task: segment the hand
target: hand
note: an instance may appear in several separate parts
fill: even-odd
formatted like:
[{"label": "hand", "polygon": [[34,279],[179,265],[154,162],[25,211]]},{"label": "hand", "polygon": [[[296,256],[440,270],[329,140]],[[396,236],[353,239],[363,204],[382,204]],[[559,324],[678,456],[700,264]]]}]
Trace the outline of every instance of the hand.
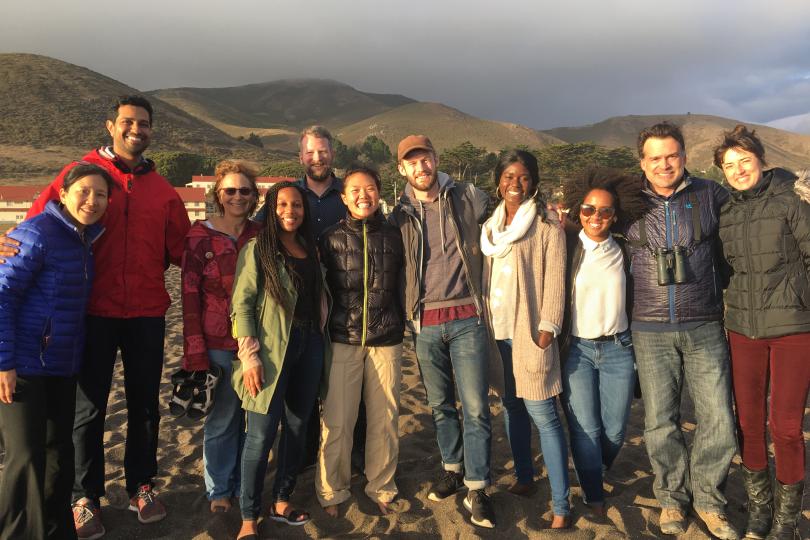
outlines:
[{"label": "hand", "polygon": [[545,350],[549,346],[550,346],[553,340],[553,333],[546,331],[540,331],[538,345],[541,349]]},{"label": "hand", "polygon": [[16,227],[10,227],[4,235],[0,235],[0,263],[6,263],[5,258],[15,256],[19,251],[18,246],[20,246],[20,242],[14,239],[8,237],[8,234],[12,232]]},{"label": "hand", "polygon": [[0,371],[0,402],[10,404],[13,402],[13,394],[16,388],[17,377],[15,368],[7,371]]},{"label": "hand", "polygon": [[245,388],[251,396],[255,398],[262,389],[264,384],[263,373],[263,369],[261,365],[259,365],[243,372],[243,383]]}]

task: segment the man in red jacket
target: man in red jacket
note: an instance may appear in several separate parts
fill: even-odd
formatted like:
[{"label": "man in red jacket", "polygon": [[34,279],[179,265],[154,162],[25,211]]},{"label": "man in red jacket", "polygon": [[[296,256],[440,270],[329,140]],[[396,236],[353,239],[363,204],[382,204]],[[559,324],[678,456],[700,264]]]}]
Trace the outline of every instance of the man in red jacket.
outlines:
[{"label": "man in red jacket", "polygon": [[[164,284],[164,272],[170,262],[179,265],[185,236],[190,224],[183,202],[169,182],[155,171],[154,164],[141,155],[149,145],[152,131],[152,106],[144,97],[127,95],[115,101],[106,124],[114,144],[88,152],[81,160],[103,167],[118,184],[110,193],[110,202],[102,223],[106,230],[94,245],[96,271],[87,314],[87,335],[83,365],[79,376],[73,438],[75,449],[75,478],[73,490],[73,511],[77,534],[80,539],[100,538],[105,532],[101,520],[99,498],[105,494],[103,437],[107,404],[117,352],[121,350],[128,417],[124,462],[126,485],[130,498],[130,510],[136,511],[140,522],[149,523],[165,518],[166,509],[152,491],[157,469],[157,450],[159,415],[158,394],[163,365],[165,314],[171,302]],[[57,199],[63,176],[74,164],[66,167],[34,203],[27,217],[40,213],[48,201]],[[0,258],[13,256],[14,250],[4,245],[7,240],[3,235],[0,239]]]}]

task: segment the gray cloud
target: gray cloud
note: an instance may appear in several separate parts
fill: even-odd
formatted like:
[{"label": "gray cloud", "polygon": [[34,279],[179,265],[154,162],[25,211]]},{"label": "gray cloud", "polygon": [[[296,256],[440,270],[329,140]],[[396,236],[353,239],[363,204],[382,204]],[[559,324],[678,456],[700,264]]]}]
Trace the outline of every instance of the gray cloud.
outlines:
[{"label": "gray cloud", "polygon": [[694,0],[655,2],[635,0],[575,1],[555,3],[507,0],[478,4],[453,0],[399,3],[359,0],[350,2],[316,1],[312,2],[240,0],[211,4],[186,1],[144,0],[120,12],[89,1],[64,3],[4,0],[0,21],[0,50],[41,53],[82,65],[141,89],[181,86],[229,86],[284,78],[315,77],[338,79],[365,91],[399,93],[421,100],[442,102],[474,115],[542,128],[595,122],[614,115],[693,112],[713,114],[760,122],[810,111],[810,36],[803,27],[810,16],[810,4],[804,0],[716,3]]}]

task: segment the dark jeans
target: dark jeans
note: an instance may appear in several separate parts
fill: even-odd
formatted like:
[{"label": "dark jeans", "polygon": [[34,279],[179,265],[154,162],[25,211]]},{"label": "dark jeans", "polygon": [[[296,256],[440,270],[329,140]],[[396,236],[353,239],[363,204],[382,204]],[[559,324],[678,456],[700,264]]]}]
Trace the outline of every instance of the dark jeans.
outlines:
[{"label": "dark jeans", "polygon": [[293,325],[283,364],[267,414],[247,411],[247,432],[242,454],[241,473],[242,479],[240,505],[243,520],[257,520],[261,509],[261,499],[269,454],[280,422],[283,428],[278,447],[276,463],[277,469],[272,495],[273,501],[288,501],[294,488],[304,455],[307,427],[319,390],[324,360],[324,343],[322,334],[316,329],[302,329]]},{"label": "dark jeans", "polygon": [[104,475],[104,447],[103,438],[108,399],[117,351],[120,347],[123,362],[125,395],[127,404],[127,424],[124,463],[126,489],[131,497],[141,484],[150,484],[157,473],[157,450],[159,419],[159,388],[162,371],[165,322],[163,317],[146,317],[127,319],[88,316],[84,361],[79,377],[73,431],[76,475],[73,488],[73,501],[86,497],[98,504],[99,498],[105,494]]},{"label": "dark jeans", "polygon": [[76,379],[64,377],[28,377],[18,376],[13,404],[0,404],[0,426],[5,448],[4,468],[0,477],[0,537],[4,539],[76,539],[70,504],[73,479],[73,446],[70,439],[76,392]]}]

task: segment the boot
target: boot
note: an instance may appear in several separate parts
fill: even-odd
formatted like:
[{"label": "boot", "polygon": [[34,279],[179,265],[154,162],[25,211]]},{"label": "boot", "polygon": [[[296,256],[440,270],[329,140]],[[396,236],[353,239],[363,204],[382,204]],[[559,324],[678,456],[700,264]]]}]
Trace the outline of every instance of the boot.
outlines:
[{"label": "boot", "polygon": [[780,483],[777,479],[776,485],[775,504],[774,521],[770,532],[766,538],[769,540],[794,540],[797,536],[797,529],[798,521],[801,515],[801,509],[804,486],[804,481],[788,485]]},{"label": "boot", "polygon": [[773,516],[773,496],[770,475],[767,467],[760,471],[751,471],[742,464],[741,469],[748,500],[747,506],[748,510],[748,518],[744,538],[765,539],[771,529]]}]

